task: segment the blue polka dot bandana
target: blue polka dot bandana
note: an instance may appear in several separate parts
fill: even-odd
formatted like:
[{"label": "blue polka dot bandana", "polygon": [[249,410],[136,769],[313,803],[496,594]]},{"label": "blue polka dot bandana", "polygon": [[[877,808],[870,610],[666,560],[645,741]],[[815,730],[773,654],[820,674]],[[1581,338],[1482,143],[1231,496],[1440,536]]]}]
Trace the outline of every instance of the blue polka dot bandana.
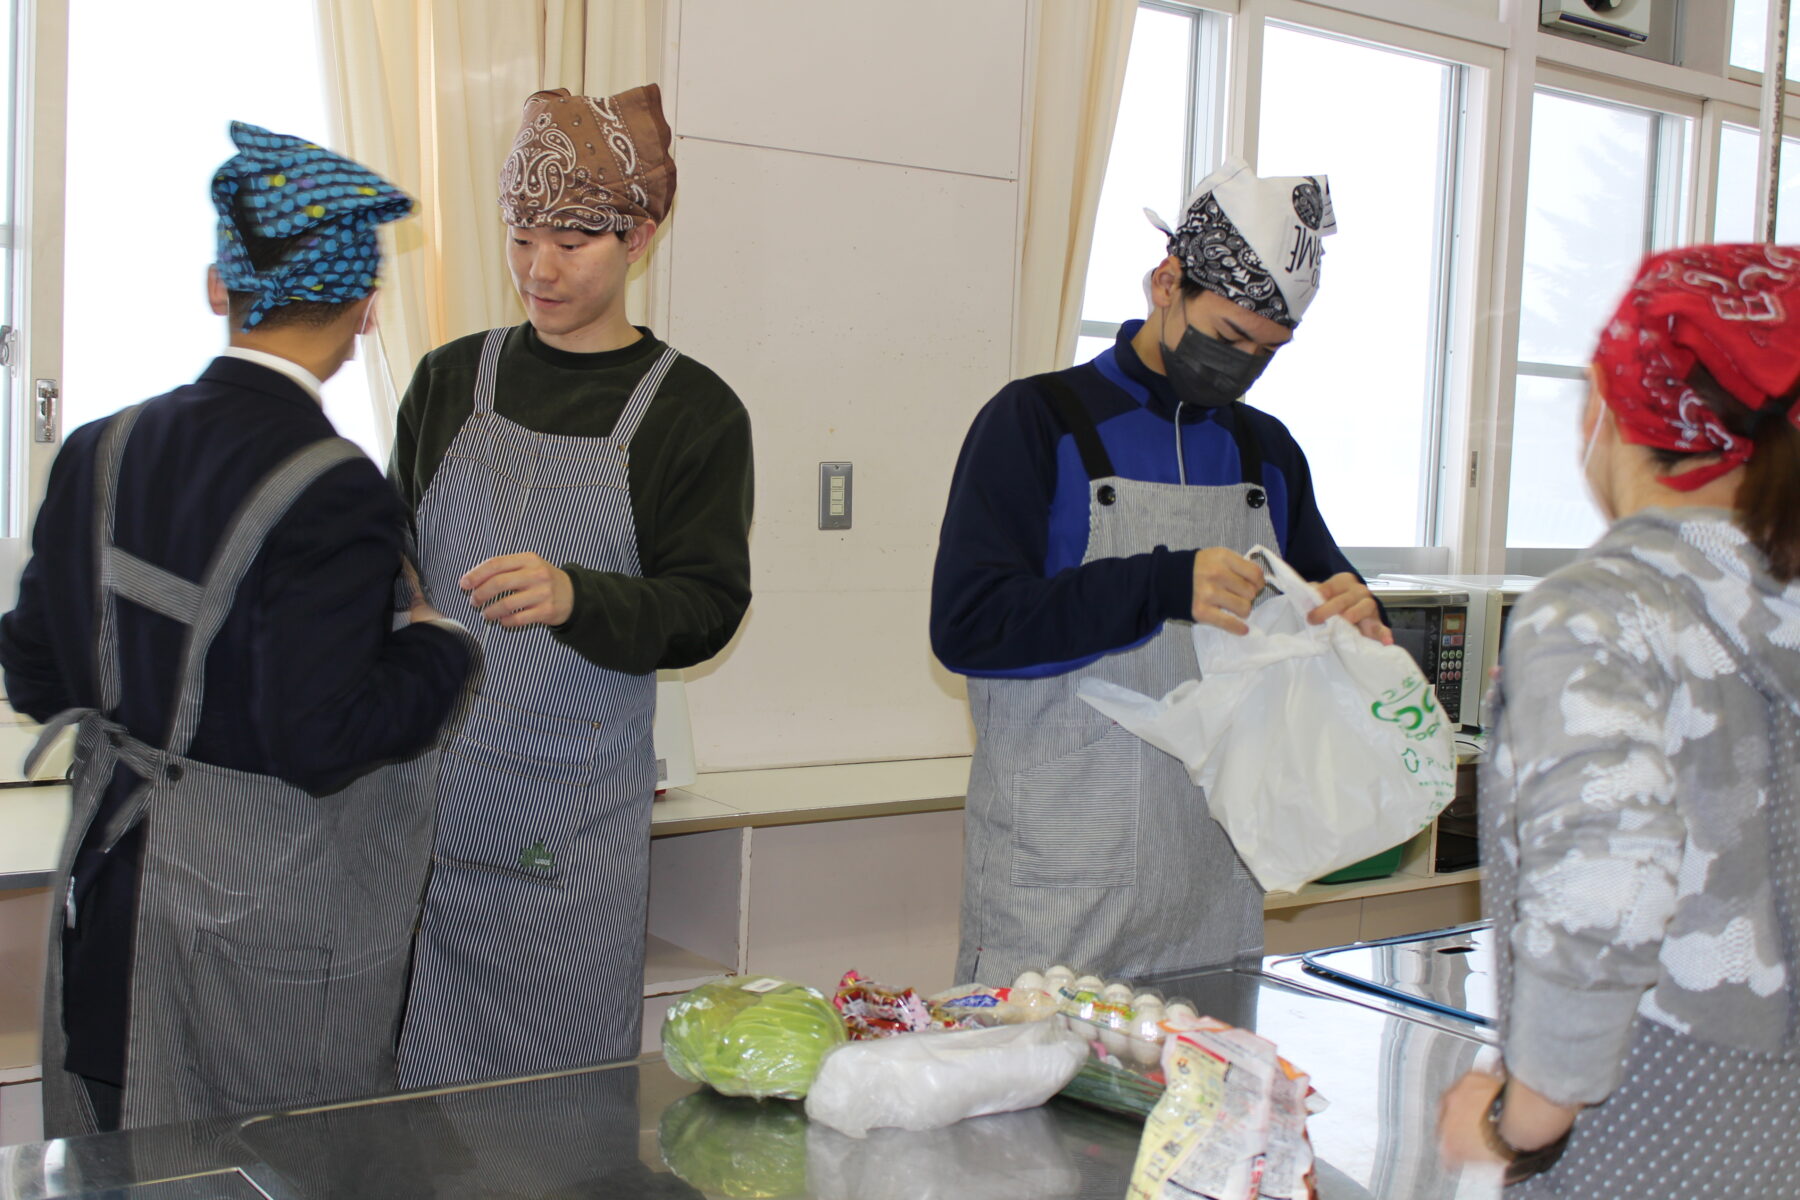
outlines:
[{"label": "blue polka dot bandana", "polygon": [[[336,303],[358,300],[376,288],[381,257],[377,226],[406,216],[414,206],[411,198],[371,171],[316,144],[234,120],[229,131],[239,153],[222,164],[212,180],[212,198],[219,214],[217,266],[226,288],[259,296],[242,327],[252,329],[272,310],[294,302]],[[245,235],[274,240],[293,239],[281,261],[259,272],[243,244]]]}]

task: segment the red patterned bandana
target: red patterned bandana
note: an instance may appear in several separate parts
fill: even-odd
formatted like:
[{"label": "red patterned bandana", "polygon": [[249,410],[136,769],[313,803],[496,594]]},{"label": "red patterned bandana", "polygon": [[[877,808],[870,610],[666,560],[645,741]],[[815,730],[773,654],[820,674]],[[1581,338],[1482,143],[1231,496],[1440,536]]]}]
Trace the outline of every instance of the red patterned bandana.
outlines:
[{"label": "red patterned bandana", "polygon": [[[1729,394],[1757,412],[1792,392],[1800,376],[1800,247],[1745,244],[1692,246],[1649,256],[1600,337],[1594,360],[1602,394],[1627,442],[1680,452],[1719,452],[1720,461],[1659,480],[1682,492],[1696,489],[1750,460],[1754,441],[1729,431],[1721,419],[1685,381],[1696,364],[1704,367]],[[1788,410],[1786,417],[1800,428],[1800,405]]]}]

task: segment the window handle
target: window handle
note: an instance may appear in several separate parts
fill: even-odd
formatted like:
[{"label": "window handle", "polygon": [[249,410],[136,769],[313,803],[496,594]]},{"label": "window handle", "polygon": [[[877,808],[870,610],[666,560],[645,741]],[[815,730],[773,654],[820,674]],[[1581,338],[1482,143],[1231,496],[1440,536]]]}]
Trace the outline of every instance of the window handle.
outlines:
[{"label": "window handle", "polygon": [[16,338],[16,327],[10,324],[0,324],[0,368],[11,368],[14,364],[14,349]]},{"label": "window handle", "polygon": [[41,378],[35,381],[34,415],[33,424],[35,441],[42,443],[55,443],[59,436],[59,413],[60,389],[57,379]]}]

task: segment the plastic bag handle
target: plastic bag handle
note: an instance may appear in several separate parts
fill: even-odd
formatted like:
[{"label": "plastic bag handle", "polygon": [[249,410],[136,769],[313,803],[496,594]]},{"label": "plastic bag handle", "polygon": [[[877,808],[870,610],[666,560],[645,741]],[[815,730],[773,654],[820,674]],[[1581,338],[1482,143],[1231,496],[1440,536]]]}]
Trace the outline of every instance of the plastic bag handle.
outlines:
[{"label": "plastic bag handle", "polygon": [[1312,608],[1323,603],[1323,599],[1314,587],[1301,576],[1275,551],[1258,543],[1245,556],[1252,561],[1259,561],[1265,570],[1266,584],[1278,592],[1310,601]]}]

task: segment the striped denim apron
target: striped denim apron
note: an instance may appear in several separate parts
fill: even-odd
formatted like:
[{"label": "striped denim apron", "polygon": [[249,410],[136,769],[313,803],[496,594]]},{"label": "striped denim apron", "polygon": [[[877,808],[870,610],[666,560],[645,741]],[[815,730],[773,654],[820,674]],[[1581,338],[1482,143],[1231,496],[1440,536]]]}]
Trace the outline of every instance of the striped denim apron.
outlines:
[{"label": "striped denim apron", "polygon": [[513,630],[486,623],[462,595],[459,579],[491,556],[530,551],[553,564],[571,563],[632,576],[641,575],[628,479],[629,443],[678,354],[666,348],[640,380],[609,437],[591,438],[538,434],[494,412],[497,364],[510,329],[490,330],[481,354],[472,413],[451,443],[418,507],[423,582],[441,611],[457,614],[484,645],[485,673],[462,731],[446,749],[436,846],[401,1048],[400,1080],[411,1088],[517,1075],[633,1057],[639,1053],[648,885],[649,828],[656,775],[651,746],[656,678],[597,667],[540,625]]},{"label": "striped denim apron", "polygon": [[[1263,943],[1262,895],[1180,762],[1110,721],[1075,695],[1081,677],[1095,676],[1155,697],[1198,675],[1189,623],[1170,621],[1148,642],[1062,675],[1036,679],[967,679],[977,739],[965,816],[965,873],[956,979],[1005,986],[1023,971],[1063,963],[1079,973],[1131,978],[1258,957]],[[1169,548],[1226,547],[1243,552],[1258,544],[1278,545],[1261,482],[1217,486],[1153,483],[1118,477],[1086,409],[1061,381],[1044,376],[1053,406],[1076,442],[1089,480],[1090,530],[1084,563]],[[1253,436],[1236,430],[1244,479],[1261,481],[1261,458]]]},{"label": "striped denim apron", "polygon": [[[186,757],[201,718],[207,654],[270,530],[315,479],[362,451],[340,438],[320,441],[295,453],[266,476],[234,518],[201,583],[192,583],[114,546],[118,471],[141,405],[120,412],[104,432],[95,466],[99,708],[69,710],[48,723],[33,759],[69,724],[78,726],[72,771],[73,815],[60,855],[57,888],[66,897],[64,922],[75,924],[73,866],[119,763],[142,781],[100,835],[106,853],[141,819],[146,826],[134,928],[122,1125],[127,1128],[391,1091],[412,936],[429,869],[437,751],[370,772],[331,795],[312,795],[272,777],[223,768]],[[119,596],[190,627],[167,744],[152,746],[109,717],[122,697],[117,605]],[[52,929],[44,1016],[45,1124],[49,1137],[94,1130],[93,1110],[79,1078],[63,1069],[61,931]]]}]

